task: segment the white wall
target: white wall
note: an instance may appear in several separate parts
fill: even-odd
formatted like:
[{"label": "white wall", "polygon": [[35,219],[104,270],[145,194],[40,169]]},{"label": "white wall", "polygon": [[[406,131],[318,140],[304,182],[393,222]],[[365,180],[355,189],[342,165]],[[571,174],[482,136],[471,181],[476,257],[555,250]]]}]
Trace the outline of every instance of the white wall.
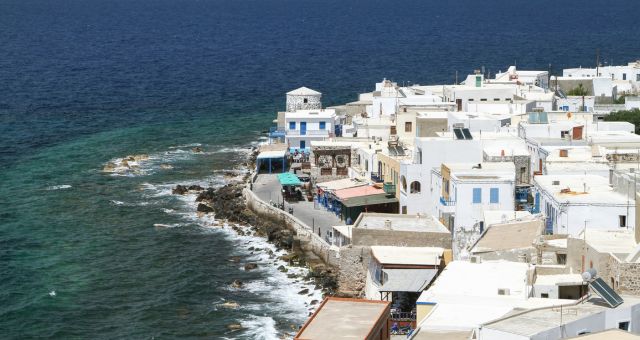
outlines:
[{"label": "white wall", "polygon": [[[453,179],[450,195],[453,193],[456,202],[455,209],[455,228],[462,228],[466,230],[471,230],[476,223],[484,220],[484,211],[499,210],[507,210],[511,211],[515,210],[514,197],[515,181],[507,182],[478,183],[466,182],[457,182]],[[490,188],[499,188],[499,203],[490,203]],[[482,201],[479,204],[473,203],[473,188],[480,188]],[[439,217],[439,214],[435,216]]]}]

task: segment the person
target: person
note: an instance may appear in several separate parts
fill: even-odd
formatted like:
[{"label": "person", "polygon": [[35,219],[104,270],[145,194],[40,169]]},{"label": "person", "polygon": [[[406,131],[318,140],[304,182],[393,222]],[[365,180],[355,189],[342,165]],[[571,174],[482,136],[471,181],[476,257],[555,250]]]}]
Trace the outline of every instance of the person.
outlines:
[{"label": "person", "polygon": [[399,327],[397,322],[394,322],[391,328],[391,332],[392,334],[396,334],[400,332]]},{"label": "person", "polygon": [[351,217],[347,217],[346,222],[347,225],[352,225],[352,221]]}]

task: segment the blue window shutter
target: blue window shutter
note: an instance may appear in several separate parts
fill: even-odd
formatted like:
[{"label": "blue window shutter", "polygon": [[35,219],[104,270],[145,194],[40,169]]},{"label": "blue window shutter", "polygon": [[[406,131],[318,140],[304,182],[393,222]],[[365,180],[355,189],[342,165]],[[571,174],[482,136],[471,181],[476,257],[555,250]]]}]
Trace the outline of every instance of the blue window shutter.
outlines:
[{"label": "blue window shutter", "polygon": [[481,203],[482,201],[482,192],[481,188],[473,188],[473,203]]},{"label": "blue window shutter", "polygon": [[499,203],[499,189],[497,188],[491,188],[490,191],[490,203]]},{"label": "blue window shutter", "polygon": [[319,123],[319,129],[321,130],[325,130],[326,128],[326,123],[323,121]]},{"label": "blue window shutter", "polygon": [[290,122],[289,125],[289,129],[291,130],[295,130],[296,128],[296,122]]}]

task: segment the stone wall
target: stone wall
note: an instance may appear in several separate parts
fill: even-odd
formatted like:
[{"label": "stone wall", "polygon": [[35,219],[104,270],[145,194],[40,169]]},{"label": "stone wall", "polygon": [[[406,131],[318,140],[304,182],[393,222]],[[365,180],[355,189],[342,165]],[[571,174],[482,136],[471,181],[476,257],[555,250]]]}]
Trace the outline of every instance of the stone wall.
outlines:
[{"label": "stone wall", "polygon": [[[306,96],[296,95],[287,95],[286,100],[286,112],[294,112],[298,110],[306,110],[321,109],[321,95],[310,95]],[[306,103],[304,102],[306,98]]]},{"label": "stone wall", "polygon": [[263,201],[246,187],[243,191],[248,207],[256,213],[274,216],[281,219],[293,227],[301,244],[303,250],[311,252],[326,264],[335,269],[336,269],[339,294],[344,295],[359,295],[364,287],[366,275],[366,270],[371,256],[369,247],[361,247],[347,246],[340,248],[330,245],[316,234],[312,232],[311,228],[294,216],[286,212],[274,207]]},{"label": "stone wall", "polygon": [[614,290],[620,293],[625,294],[636,295],[640,294],[640,263],[629,263],[621,262],[616,258],[610,255],[609,260],[609,265],[610,271],[608,277],[600,275],[608,284],[613,286]]}]

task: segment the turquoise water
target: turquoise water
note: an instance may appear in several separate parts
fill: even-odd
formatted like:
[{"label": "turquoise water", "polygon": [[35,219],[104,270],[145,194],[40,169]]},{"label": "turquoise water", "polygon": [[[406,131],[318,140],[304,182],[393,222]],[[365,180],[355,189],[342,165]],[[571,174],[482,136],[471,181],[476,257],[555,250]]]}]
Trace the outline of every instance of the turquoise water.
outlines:
[{"label": "turquoise water", "polygon": [[[23,338],[40,336],[60,338],[79,337],[128,338],[225,336],[234,337],[272,337],[291,330],[290,325],[301,323],[306,315],[305,303],[312,299],[295,294],[304,287],[275,270],[276,264],[264,254],[251,255],[248,247],[269,247],[259,240],[248,237],[235,237],[232,233],[207,226],[209,222],[195,217],[194,197],[178,197],[170,194],[171,187],[180,182],[216,186],[225,182],[223,171],[236,169],[245,158],[252,139],[258,140],[259,130],[251,130],[259,123],[250,121],[232,123],[221,119],[121,129],[100,133],[42,150],[3,172],[0,194],[3,198],[0,260],[3,266],[2,300],[11,304],[4,307],[0,324],[4,336]],[[141,162],[140,171],[121,174],[104,173],[102,167],[115,156],[124,157],[133,153],[147,153],[151,160]],[[241,269],[243,262],[259,261],[263,268],[255,272],[246,272]],[[247,330],[228,333],[226,324],[240,321]],[[241,290],[228,289],[228,284],[235,279],[242,279],[248,286]],[[230,300],[240,303],[239,309],[224,309],[219,304]],[[226,261],[232,255],[243,256],[241,264]],[[272,292],[288,285],[288,291]],[[195,146],[202,148],[203,152],[193,152]],[[224,134],[215,126],[225,126]],[[280,301],[286,296],[291,302]]]}]

